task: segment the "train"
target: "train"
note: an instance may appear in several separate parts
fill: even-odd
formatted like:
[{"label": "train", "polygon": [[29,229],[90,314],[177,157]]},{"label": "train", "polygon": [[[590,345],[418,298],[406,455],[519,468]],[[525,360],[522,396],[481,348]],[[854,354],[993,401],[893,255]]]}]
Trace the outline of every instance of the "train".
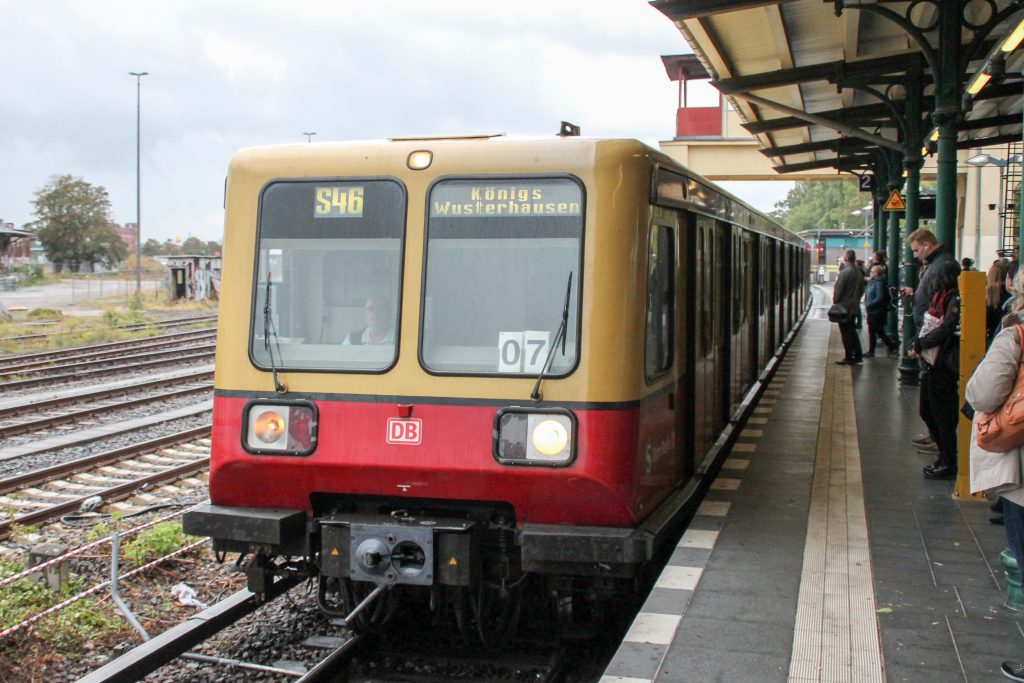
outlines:
[{"label": "train", "polygon": [[281,575],[308,577],[316,583],[318,607],[360,631],[385,630],[406,603],[425,605],[490,646],[512,635],[525,601],[542,606],[567,633],[637,586],[680,526],[757,388],[809,307],[809,247],[794,234],[666,155],[636,140],[586,138],[570,132],[547,138],[516,139],[499,135],[413,138],[256,147],[239,151],[230,162],[225,189],[225,242],[216,357],[209,501],[184,515],[185,532],[210,538],[219,560],[234,552],[251,590],[262,596]]}]

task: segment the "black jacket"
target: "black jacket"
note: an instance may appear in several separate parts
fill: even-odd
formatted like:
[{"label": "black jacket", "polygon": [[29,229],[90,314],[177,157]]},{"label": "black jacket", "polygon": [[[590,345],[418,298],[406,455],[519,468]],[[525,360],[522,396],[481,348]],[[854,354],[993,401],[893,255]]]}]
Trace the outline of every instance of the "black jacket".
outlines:
[{"label": "black jacket", "polygon": [[923,323],[924,314],[928,309],[932,299],[938,290],[934,277],[940,270],[939,266],[948,261],[955,265],[958,273],[960,268],[953,254],[940,245],[937,249],[926,257],[926,267],[914,295],[913,310],[913,319],[916,326],[919,330]]}]

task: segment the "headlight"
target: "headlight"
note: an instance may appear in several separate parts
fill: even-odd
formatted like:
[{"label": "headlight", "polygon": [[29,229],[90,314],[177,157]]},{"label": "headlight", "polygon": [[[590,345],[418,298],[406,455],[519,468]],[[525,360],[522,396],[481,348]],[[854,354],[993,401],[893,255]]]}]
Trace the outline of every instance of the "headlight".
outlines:
[{"label": "headlight", "polygon": [[495,421],[494,457],[502,464],[561,466],[569,465],[575,458],[575,443],[576,425],[575,416],[567,410],[556,409],[537,411],[515,408],[506,408],[498,412]]},{"label": "headlight", "polygon": [[315,405],[309,402],[303,401],[285,404],[257,402],[249,403],[245,408],[243,445],[248,452],[254,453],[306,455],[314,451],[316,441],[317,415]]},{"label": "headlight", "polygon": [[539,454],[548,457],[556,457],[564,452],[569,442],[569,433],[565,426],[557,420],[548,418],[536,423],[531,432],[531,441],[534,448]]}]

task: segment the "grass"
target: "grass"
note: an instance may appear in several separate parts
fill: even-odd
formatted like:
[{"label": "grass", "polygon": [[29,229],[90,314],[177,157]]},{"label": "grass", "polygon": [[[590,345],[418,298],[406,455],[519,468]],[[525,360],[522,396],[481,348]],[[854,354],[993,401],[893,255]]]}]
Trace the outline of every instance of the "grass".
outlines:
[{"label": "grass", "polygon": [[[217,314],[217,302],[146,302],[144,310],[125,308],[122,298],[114,302],[99,302],[105,309],[101,317],[65,316],[56,323],[43,329],[10,323],[0,323],[0,338],[31,334],[42,332],[48,334],[44,340],[0,340],[0,354],[18,354],[32,351],[55,350],[78,346],[125,340],[145,338],[168,333],[158,328],[147,328],[132,330],[117,329],[121,325],[150,322],[165,319],[153,313],[202,314]],[[50,309],[36,309],[28,314],[42,316]]]},{"label": "grass", "polygon": [[[101,608],[94,599],[86,598],[38,621],[19,635],[10,636],[11,641],[30,638],[38,641],[52,651],[71,652],[81,651],[83,645],[124,630],[125,622],[107,609]],[[44,583],[24,578],[4,587],[0,594],[0,628],[8,628],[32,616],[81,592],[85,588],[80,580],[72,579],[59,591],[50,590]],[[22,571],[23,567],[0,560],[0,578],[6,578]]]}]

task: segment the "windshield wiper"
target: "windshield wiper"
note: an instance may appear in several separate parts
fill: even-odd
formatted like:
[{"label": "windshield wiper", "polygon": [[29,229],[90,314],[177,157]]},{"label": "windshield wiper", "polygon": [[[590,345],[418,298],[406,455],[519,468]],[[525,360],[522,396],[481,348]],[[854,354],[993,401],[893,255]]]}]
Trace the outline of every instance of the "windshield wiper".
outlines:
[{"label": "windshield wiper", "polygon": [[532,400],[539,401],[543,398],[540,392],[540,387],[553,359],[555,349],[561,340],[561,353],[565,355],[567,332],[567,327],[572,281],[572,272],[570,271],[568,279],[566,292],[561,319],[560,325],[553,340],[547,356],[530,396]]},{"label": "windshield wiper", "polygon": [[[269,356],[275,389],[278,394],[283,394],[287,392],[287,387],[279,381],[271,343],[271,335],[273,335],[276,346],[277,333],[272,321],[271,312],[271,282],[268,277],[266,284],[265,295],[265,299],[263,311],[264,317],[264,346]],[[280,349],[278,344],[278,351],[280,354]]]}]

